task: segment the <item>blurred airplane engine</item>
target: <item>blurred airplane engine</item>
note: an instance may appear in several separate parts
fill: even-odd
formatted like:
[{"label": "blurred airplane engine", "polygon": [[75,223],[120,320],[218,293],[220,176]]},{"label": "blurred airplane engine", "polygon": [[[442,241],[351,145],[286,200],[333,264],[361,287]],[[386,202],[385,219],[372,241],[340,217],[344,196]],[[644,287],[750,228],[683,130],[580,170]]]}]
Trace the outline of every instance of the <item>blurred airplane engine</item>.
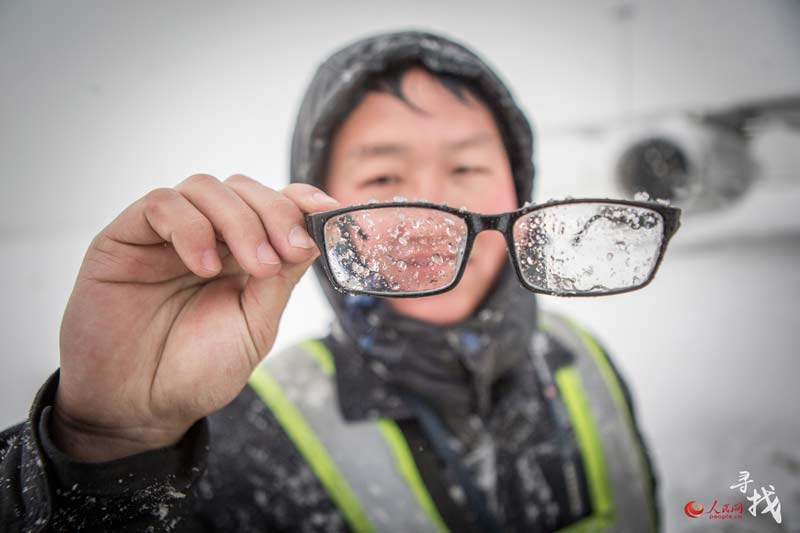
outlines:
[{"label": "blurred airplane engine", "polygon": [[546,144],[543,167],[551,177],[544,181],[541,197],[548,198],[570,195],[575,191],[598,197],[644,198],[642,192],[651,200],[665,200],[689,213],[723,210],[744,197],[759,176],[760,167],[751,140],[777,122],[792,131],[800,131],[800,95],[788,95],[732,105],[710,110],[675,110],[644,113],[607,121],[546,128],[542,136]]},{"label": "blurred airplane engine", "polygon": [[628,124],[615,133],[610,156],[612,185],[620,196],[632,198],[641,193],[646,193],[650,199],[663,199],[690,212],[700,212],[719,209],[731,204],[744,195],[757,177],[757,165],[751,153],[747,138],[742,131],[715,123],[702,117],[684,114],[664,117],[651,122]]}]

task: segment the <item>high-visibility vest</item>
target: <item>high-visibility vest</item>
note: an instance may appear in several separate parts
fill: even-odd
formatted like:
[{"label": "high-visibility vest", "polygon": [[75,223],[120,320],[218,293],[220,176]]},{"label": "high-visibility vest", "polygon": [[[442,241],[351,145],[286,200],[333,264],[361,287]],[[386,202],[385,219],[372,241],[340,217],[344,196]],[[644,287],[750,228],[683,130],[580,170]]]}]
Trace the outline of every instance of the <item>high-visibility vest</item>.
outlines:
[{"label": "high-visibility vest", "polygon": [[[408,444],[395,422],[387,418],[350,422],[344,420],[339,410],[335,387],[333,358],[325,345],[317,340],[306,340],[267,357],[252,374],[249,383],[270,409],[324,487],[352,530],[358,532],[397,531],[421,533],[448,531],[418,471]],[[632,416],[617,379],[603,351],[591,335],[569,319],[540,309],[540,329],[552,335],[574,355],[571,364],[552,369],[553,380],[559,391],[573,428],[584,467],[592,511],[589,516],[561,529],[558,533],[573,533],[603,531],[643,533],[656,530],[649,470],[633,425]]]}]

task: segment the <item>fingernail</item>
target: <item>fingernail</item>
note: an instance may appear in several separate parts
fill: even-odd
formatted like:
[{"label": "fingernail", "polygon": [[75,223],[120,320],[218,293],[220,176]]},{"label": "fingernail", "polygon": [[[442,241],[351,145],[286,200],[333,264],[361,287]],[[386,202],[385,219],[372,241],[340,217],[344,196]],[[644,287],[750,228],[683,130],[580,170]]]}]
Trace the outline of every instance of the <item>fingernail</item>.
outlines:
[{"label": "fingernail", "polygon": [[312,195],[313,200],[321,203],[338,204],[339,202],[333,198],[321,192],[316,192]]},{"label": "fingernail", "polygon": [[297,247],[308,249],[312,248],[316,244],[300,225],[296,225],[290,230],[288,238],[290,245]]},{"label": "fingernail", "polygon": [[204,268],[209,271],[214,272],[220,269],[221,265],[219,257],[215,249],[210,249],[205,251],[204,251],[201,258],[201,262]]},{"label": "fingernail", "polygon": [[264,241],[258,245],[256,253],[257,253],[257,259],[259,263],[266,264],[276,264],[280,263],[280,259],[274,251],[266,241]]}]

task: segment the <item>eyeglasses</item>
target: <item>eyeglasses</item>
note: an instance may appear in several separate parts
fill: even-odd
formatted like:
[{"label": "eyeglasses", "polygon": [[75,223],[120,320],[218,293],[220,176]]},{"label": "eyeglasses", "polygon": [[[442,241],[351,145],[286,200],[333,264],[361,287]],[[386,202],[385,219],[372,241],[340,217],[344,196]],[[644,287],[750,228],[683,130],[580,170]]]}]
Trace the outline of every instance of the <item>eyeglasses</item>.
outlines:
[{"label": "eyeglasses", "polygon": [[508,254],[521,285],[533,292],[561,296],[594,296],[621,293],[642,288],[652,280],[663,258],[668,242],[680,226],[680,209],[659,203],[610,199],[569,199],[525,206],[502,214],[481,214],[425,201],[373,202],[305,215],[306,227],[322,252],[320,256],[326,275],[335,289],[344,293],[396,297],[418,297],[443,293],[456,286],[464,273],[477,234],[485,230],[498,230],[505,235]]}]

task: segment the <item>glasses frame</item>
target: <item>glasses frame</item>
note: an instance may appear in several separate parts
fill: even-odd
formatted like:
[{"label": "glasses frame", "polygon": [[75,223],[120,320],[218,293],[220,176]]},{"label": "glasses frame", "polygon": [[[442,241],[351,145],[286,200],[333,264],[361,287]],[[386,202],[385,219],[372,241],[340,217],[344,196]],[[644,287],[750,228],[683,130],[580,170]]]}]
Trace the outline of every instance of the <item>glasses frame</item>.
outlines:
[{"label": "glasses frame", "polygon": [[[565,297],[589,297],[604,296],[634,291],[644,288],[652,281],[662,262],[668,243],[680,226],[681,209],[656,202],[602,198],[581,198],[577,199],[553,200],[539,204],[528,204],[515,210],[498,214],[482,214],[426,201],[403,201],[375,202],[344,207],[322,212],[304,214],[307,230],[321,251],[320,258],[325,272],[334,289],[345,294],[361,294],[393,298],[408,298],[429,296],[449,291],[458,284],[465,271],[475,239],[480,232],[487,230],[497,230],[503,233],[506,241],[507,255],[514,268],[517,278],[523,287],[534,293]],[[525,280],[519,264],[517,253],[513,238],[513,227],[518,219],[533,212],[556,206],[576,204],[580,203],[603,203],[650,209],[660,214],[664,222],[662,240],[655,266],[646,280],[637,286],[596,293],[582,293],[551,291],[531,287]],[[422,293],[404,294],[388,294],[384,292],[343,288],[335,278],[330,265],[325,244],[324,227],[328,220],[336,216],[353,211],[388,208],[390,207],[414,207],[440,210],[464,220],[467,228],[467,239],[462,260],[454,278],[448,285]]]}]

